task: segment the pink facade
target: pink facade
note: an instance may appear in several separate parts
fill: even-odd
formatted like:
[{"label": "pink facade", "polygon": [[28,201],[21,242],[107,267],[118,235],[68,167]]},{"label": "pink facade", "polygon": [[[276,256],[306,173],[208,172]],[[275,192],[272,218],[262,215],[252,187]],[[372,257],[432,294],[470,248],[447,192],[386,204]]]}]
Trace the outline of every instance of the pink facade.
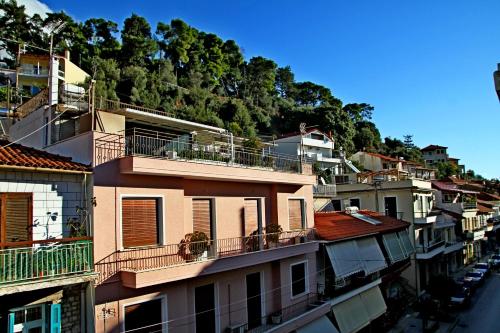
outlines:
[{"label": "pink facade", "polygon": [[[186,234],[193,231],[193,199],[211,199],[212,204],[215,239],[223,245],[228,239],[233,243],[244,235],[244,209],[245,199],[258,199],[261,225],[279,224],[285,232],[289,230],[289,199],[300,199],[304,204],[303,229],[312,228],[314,224],[312,185],[315,176],[226,166],[129,156],[99,165],[95,168],[94,189],[96,204],[94,211],[95,263],[104,278],[96,288],[96,332],[119,332],[125,330],[125,307],[150,300],[161,300],[163,329],[174,332],[196,332],[194,289],[198,286],[214,283],[216,328],[217,333],[247,323],[246,276],[252,273],[260,273],[261,307],[262,323],[267,322],[269,315],[297,303],[297,307],[305,305],[310,294],[316,292],[316,266],[315,253],[318,247],[316,242],[306,242],[296,237],[287,239],[287,246],[263,249],[255,252],[241,253],[190,262],[153,262],[158,254],[147,249],[125,249],[122,234],[122,199],[127,198],[157,198],[159,206],[159,245],[153,248],[167,249],[180,243]],[[306,263],[305,291],[296,296],[291,296],[291,264]],[[133,257],[134,264],[115,264]],[[168,256],[160,254],[160,261]]]}]

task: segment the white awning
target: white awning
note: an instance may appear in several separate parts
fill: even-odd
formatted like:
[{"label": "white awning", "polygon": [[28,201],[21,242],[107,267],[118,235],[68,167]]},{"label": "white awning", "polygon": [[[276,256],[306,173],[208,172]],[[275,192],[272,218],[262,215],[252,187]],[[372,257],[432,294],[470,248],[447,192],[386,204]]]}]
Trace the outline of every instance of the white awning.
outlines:
[{"label": "white awning", "polygon": [[339,333],[338,331],[328,318],[325,316],[323,316],[315,320],[300,328],[296,329],[296,333],[319,333],[317,332],[326,333]]},{"label": "white awning", "polygon": [[393,263],[406,259],[408,256],[399,238],[396,233],[383,234],[383,242],[386,249],[388,253],[391,263]]},{"label": "white awning", "polygon": [[356,241],[358,248],[358,252],[363,263],[366,275],[379,271],[387,267],[387,263],[385,259],[381,249],[377,241],[374,237],[370,237],[362,239]]},{"label": "white awning", "polygon": [[344,278],[356,273],[364,270],[362,263],[359,256],[358,247],[355,241],[346,241],[338,243],[325,246],[337,279],[338,278]]},{"label": "white awning", "polygon": [[369,289],[361,293],[350,298],[343,302],[333,306],[332,309],[339,327],[341,333],[351,333],[356,332],[368,325],[373,320],[377,318],[385,312],[387,308],[381,292],[378,286]]}]

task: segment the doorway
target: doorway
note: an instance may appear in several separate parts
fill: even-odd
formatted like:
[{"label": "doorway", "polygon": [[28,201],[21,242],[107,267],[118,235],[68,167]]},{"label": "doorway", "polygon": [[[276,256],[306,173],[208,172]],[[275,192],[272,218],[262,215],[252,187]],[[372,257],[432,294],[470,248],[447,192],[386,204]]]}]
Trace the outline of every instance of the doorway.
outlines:
[{"label": "doorway", "polygon": [[262,310],[261,293],[262,295],[261,284],[261,272],[246,275],[247,309],[248,329],[256,328],[261,325]]},{"label": "doorway", "polygon": [[385,215],[390,216],[394,218],[398,218],[397,213],[397,202],[396,197],[385,197],[384,199]]},{"label": "doorway", "polygon": [[215,305],[215,291],[214,284],[208,284],[208,285],[197,287],[195,289],[195,302],[196,324],[196,332],[216,333]]}]

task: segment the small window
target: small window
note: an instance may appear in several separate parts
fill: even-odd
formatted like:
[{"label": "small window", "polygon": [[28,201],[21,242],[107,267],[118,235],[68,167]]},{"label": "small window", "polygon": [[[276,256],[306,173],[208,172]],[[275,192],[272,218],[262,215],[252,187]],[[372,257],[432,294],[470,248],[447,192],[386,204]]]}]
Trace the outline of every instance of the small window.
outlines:
[{"label": "small window", "polygon": [[324,136],[322,134],[312,133],[311,134],[311,139],[318,140],[324,141],[322,140],[324,140]]},{"label": "small window", "polygon": [[305,261],[300,263],[294,264],[290,266],[291,272],[291,277],[292,283],[291,287],[292,297],[296,297],[306,293],[307,291],[307,276],[306,274],[307,270],[307,266]]},{"label": "small window", "polygon": [[360,199],[358,198],[352,198],[354,199],[350,199],[350,206],[353,207],[358,207],[356,208],[361,209],[360,204]]},{"label": "small window", "polygon": [[330,203],[332,203],[332,207],[334,211],[340,211],[342,210],[341,205],[341,200],[335,199]]},{"label": "small window", "polygon": [[5,208],[5,212],[1,212],[0,223],[0,243],[5,242],[11,242],[32,241],[32,193],[2,193],[0,196],[0,208]]}]

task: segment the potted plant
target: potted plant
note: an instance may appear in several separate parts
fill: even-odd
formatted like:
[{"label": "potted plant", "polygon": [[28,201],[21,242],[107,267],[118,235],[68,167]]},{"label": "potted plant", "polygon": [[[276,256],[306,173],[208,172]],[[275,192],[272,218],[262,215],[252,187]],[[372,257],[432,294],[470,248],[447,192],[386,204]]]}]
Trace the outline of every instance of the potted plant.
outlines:
[{"label": "potted plant", "polygon": [[[187,260],[193,260],[197,259],[204,254],[206,254],[209,244],[209,240],[208,236],[204,233],[199,231],[194,231],[196,232],[186,234],[184,238],[181,242],[179,246],[179,253]],[[189,253],[186,252],[189,248]]]},{"label": "potted plant", "polygon": [[266,237],[265,235],[267,245],[271,248],[276,246],[279,240],[280,233],[284,231],[283,230],[282,227],[278,224],[270,224],[265,227]]},{"label": "potted plant", "polygon": [[282,315],[281,311],[277,311],[272,314],[271,315],[271,320],[272,324],[280,324],[282,321]]}]

